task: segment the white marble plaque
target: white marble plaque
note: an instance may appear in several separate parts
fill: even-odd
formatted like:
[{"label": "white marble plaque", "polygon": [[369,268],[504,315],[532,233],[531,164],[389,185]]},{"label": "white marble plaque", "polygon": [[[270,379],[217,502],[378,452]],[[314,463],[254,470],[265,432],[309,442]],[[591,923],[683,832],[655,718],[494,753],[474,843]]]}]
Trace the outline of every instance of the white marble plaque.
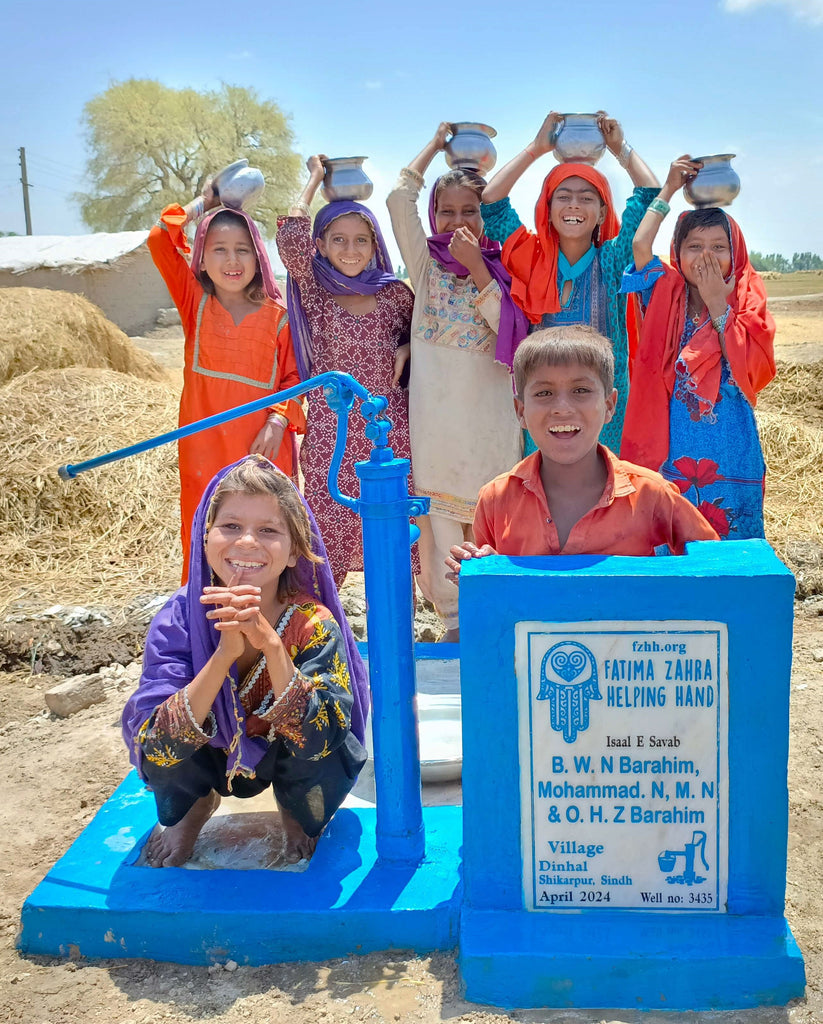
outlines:
[{"label": "white marble plaque", "polygon": [[521,623],[516,624],[516,669],[519,707],[524,904],[528,910],[624,909],[721,913],[726,911],[728,840],[728,778],[727,745],[728,697],[726,625],[714,621],[664,621],[639,622]]}]

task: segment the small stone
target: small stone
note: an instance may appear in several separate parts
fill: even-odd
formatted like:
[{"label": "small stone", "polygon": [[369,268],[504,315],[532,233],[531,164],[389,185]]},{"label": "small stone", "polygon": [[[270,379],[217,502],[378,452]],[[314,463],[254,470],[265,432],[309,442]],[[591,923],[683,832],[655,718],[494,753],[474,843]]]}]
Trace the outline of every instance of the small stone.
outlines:
[{"label": "small stone", "polygon": [[162,327],[175,326],[181,324],[181,319],[179,311],[174,307],[169,308],[161,308],[157,310],[156,324]]},{"label": "small stone", "polygon": [[236,961],[231,959],[225,962],[224,968],[226,971],[233,972],[237,970],[239,965]]},{"label": "small stone", "polygon": [[46,691],[45,700],[47,706],[51,712],[61,718],[65,718],[93,704],[105,701],[106,695],[102,679],[99,673],[88,675],[83,675],[72,677]]},{"label": "small stone", "polygon": [[47,653],[58,655],[64,653],[62,645],[56,640],[48,640],[44,646]]},{"label": "small stone", "polygon": [[812,654],[813,660],[816,662],[823,662],[823,648],[819,648],[814,650]]},{"label": "small stone", "polygon": [[217,963],[208,966],[208,974],[213,975],[221,972],[223,968],[221,964]]}]

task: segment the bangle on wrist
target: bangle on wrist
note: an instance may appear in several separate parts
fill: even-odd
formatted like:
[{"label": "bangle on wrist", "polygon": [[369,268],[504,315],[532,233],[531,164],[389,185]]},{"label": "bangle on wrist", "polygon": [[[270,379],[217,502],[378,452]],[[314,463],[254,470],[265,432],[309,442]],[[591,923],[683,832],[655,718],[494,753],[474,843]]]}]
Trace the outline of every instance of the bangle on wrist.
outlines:
[{"label": "bangle on wrist", "polygon": [[727,306],[726,310],[718,317],[712,317],[711,320],[712,325],[718,334],[723,334],[730,310],[731,309]]},{"label": "bangle on wrist", "polygon": [[199,195],[192,200],[185,208],[188,221],[198,221],[205,215],[205,196]]},{"label": "bangle on wrist", "polygon": [[288,418],[281,413],[277,412],[271,412],[268,417],[269,421],[281,426],[285,429],[289,424]]},{"label": "bangle on wrist", "polygon": [[670,205],[664,200],[657,196],[648,205],[647,209],[658,214],[663,218],[670,212]]},{"label": "bangle on wrist", "polygon": [[625,169],[627,168],[631,155],[633,152],[633,148],[624,138],[619,151],[616,155],[616,158],[619,164]]},{"label": "bangle on wrist", "polygon": [[293,204],[293,208],[298,210],[302,212],[307,218],[311,219],[311,211],[309,206],[305,201],[299,200]]},{"label": "bangle on wrist", "polygon": [[537,157],[534,151],[533,144],[534,143],[530,143],[524,147],[524,152],[528,154],[533,162]]}]

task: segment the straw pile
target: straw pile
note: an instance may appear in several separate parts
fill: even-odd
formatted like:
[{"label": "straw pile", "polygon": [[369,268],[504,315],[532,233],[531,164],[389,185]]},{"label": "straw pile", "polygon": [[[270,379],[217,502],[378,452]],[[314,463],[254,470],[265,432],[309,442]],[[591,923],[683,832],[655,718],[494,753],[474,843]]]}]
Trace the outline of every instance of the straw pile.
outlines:
[{"label": "straw pile", "polygon": [[807,364],[779,363],[777,378],[763,394],[758,405],[757,416],[767,469],[765,509],[766,535],[778,554],[794,572],[798,582],[798,597],[823,592],[823,477],[823,361]]},{"label": "straw pile", "polygon": [[108,368],[149,380],[164,380],[164,371],[150,355],[135,347],[124,333],[107,319],[99,309],[82,296],[73,293],[21,287],[0,289],[0,382],[31,370],[80,366]]},{"label": "straw pile", "polygon": [[56,476],[59,464],[76,463],[175,428],[178,391],[169,383],[146,381],[111,369],[77,368],[28,372],[0,386],[0,527],[6,571],[0,575],[0,616],[12,602],[39,608],[55,603],[122,607],[141,595],[167,592],[179,585],[179,524],[176,446],[172,444],[83,474],[66,483]]}]

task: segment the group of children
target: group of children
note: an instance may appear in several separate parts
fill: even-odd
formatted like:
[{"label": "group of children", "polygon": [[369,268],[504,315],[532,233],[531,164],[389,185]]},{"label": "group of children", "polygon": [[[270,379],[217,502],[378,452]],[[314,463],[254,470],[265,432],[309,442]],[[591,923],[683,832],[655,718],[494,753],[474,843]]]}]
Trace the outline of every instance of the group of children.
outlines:
[{"label": "group of children", "polygon": [[[685,213],[676,224],[669,266],[652,256],[652,244],[673,195],[700,167],[686,155],[674,161],[662,189],[611,117],[600,115],[602,137],[635,186],[619,223],[606,179],[590,165],[561,163],[544,180],[531,233],[512,210],[507,192],[532,161],[551,151],[558,115],[551,113],[532,142],[487,183],[472,171],[450,171],[433,182],[427,232],[416,209],[425,172],[450,135],[446,122],[402,173],[388,203],[392,226],[414,290],[396,280],[375,215],[357,202],[329,202],[311,222],[310,205],[323,178],[323,156],[309,159],[309,183],[278,228],[277,245],[289,275],[286,313],[256,226],[244,212],[222,209],[212,188],[186,207],[167,207],[149,238],[150,249],[180,311],[186,338],[181,424],[280,390],[327,369],[351,373],[372,392],[388,396],[394,453],[411,458],[414,493],[430,496],[431,514],[423,518],[414,569],[420,590],[437,608],[450,639],[458,639],[457,588],[462,560],[490,555],[682,553],[688,541],[763,536],[763,463],[753,411],[757,393],[774,376],[773,322],[738,225],[720,208]],[[155,794],[160,825],[145,846],[148,864],[182,865],[222,794],[251,796],[272,784],[285,827],[287,860],[310,856],[317,838],[355,781],[361,765],[368,696],[363,666],[339,603],[336,586],[363,562],[357,517],[331,500],[326,483],[337,418],[321,398],[310,400],[308,416],[295,400],[189,438],[180,450],[185,582],[150,626],[141,683],[124,712],[124,731],[133,761]],[[341,474],[342,489],[356,492],[353,462],[368,456],[368,442],[353,436]],[[184,225],[199,220],[189,267]],[[305,496],[297,491],[297,433]]]}]

